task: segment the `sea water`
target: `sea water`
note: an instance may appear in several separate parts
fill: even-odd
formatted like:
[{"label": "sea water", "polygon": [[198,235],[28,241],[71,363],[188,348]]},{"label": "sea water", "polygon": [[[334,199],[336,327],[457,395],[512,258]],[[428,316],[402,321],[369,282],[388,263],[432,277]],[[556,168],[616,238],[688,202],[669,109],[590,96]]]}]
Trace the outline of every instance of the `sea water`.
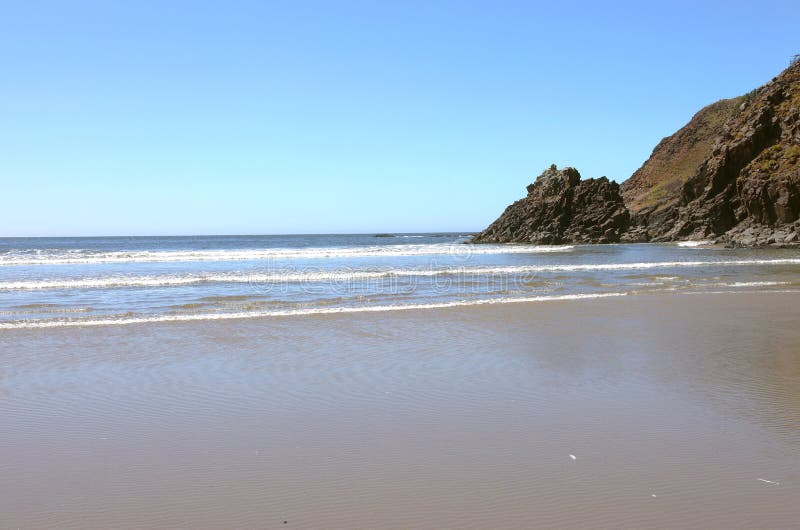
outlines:
[{"label": "sea water", "polygon": [[606,297],[672,292],[793,290],[800,287],[800,251],[781,249],[757,250],[719,248],[702,241],[672,244],[568,245],[471,245],[467,233],[424,233],[378,237],[374,234],[326,235],[51,238],[0,238],[0,329],[122,324],[146,322],[278,317],[284,315],[371,311]]}]

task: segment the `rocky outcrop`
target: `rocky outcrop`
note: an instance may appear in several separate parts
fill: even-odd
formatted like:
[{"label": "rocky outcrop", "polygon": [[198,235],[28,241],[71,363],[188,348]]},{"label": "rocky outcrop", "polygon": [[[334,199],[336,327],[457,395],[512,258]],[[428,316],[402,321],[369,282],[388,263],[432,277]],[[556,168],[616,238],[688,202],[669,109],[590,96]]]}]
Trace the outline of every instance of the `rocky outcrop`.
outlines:
[{"label": "rocky outcrop", "polygon": [[605,178],[583,180],[576,169],[568,167],[560,170],[554,165],[542,173],[527,189],[527,196],[507,207],[501,216],[485,230],[471,240],[476,243],[519,242],[545,244],[578,243],[603,243],[620,241],[630,228],[630,214],[624,205],[618,184]]},{"label": "rocky outcrop", "polygon": [[473,238],[473,242],[590,243],[626,241],[671,241],[693,239],[711,240],[731,246],[800,246],[800,60],[796,57],[791,66],[772,81],[742,97],[717,102],[699,111],[687,125],[658,144],[648,160],[621,187],[605,178],[582,180],[577,170],[569,167],[559,171],[554,165],[528,186],[528,196],[510,205],[492,225]]},{"label": "rocky outcrop", "polygon": [[[796,62],[779,76],[764,86],[736,100],[739,104],[735,112],[720,125],[709,153],[686,178],[667,166],[662,166],[661,172],[653,171],[655,153],[621,188],[637,223],[642,225],[652,240],[710,239],[733,246],[745,246],[797,244],[797,230],[800,225],[800,62]],[[659,197],[654,197],[646,181],[666,191]],[[669,187],[670,182],[679,186]],[[673,140],[681,131],[668,140]]]}]

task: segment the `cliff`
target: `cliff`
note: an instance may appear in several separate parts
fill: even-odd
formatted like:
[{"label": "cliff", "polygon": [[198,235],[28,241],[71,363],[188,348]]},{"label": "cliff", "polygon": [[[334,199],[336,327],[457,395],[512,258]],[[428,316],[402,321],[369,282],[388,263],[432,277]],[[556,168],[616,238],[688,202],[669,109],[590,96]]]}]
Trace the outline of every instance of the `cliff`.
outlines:
[{"label": "cliff", "polygon": [[[622,187],[624,197],[638,223],[645,226],[648,236],[654,241],[668,241],[684,239],[713,239],[725,244],[748,246],[797,242],[800,217],[800,62],[796,62],[767,84],[740,98],[720,102],[702,111],[685,127],[659,144],[650,158]],[[705,129],[698,126],[698,117],[713,107],[715,116],[731,113],[720,125],[715,119]],[[691,160],[693,151],[709,150],[695,167],[690,163],[681,166],[680,160]],[[739,103],[735,110],[731,112],[731,103]],[[673,148],[673,153],[666,153],[664,148]],[[712,135],[714,139],[709,148],[708,140]]]},{"label": "cliff", "polygon": [[553,165],[528,187],[528,195],[507,208],[495,222],[474,238],[473,242],[594,243],[625,241],[669,241],[695,239],[708,239],[731,246],[800,245],[800,61],[794,60],[791,66],[767,84],[742,97],[719,101],[702,109],[681,129],[658,144],[647,161],[621,186],[605,178],[583,180],[574,168],[559,170]]},{"label": "cliff", "polygon": [[621,191],[627,206],[633,214],[640,215],[659,211],[677,204],[680,194],[680,187],[696,173],[701,164],[710,156],[716,140],[722,132],[725,122],[736,114],[744,98],[735,98],[722,100],[707,106],[694,115],[689,123],[672,135],[661,140],[645,163],[628,179],[621,184]]}]

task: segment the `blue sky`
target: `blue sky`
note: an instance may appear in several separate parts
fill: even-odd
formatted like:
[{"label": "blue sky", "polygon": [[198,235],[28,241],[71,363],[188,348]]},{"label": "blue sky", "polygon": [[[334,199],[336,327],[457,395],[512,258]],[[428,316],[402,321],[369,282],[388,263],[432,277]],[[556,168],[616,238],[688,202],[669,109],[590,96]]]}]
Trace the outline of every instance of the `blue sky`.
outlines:
[{"label": "blue sky", "polygon": [[551,163],[576,166],[585,178],[605,175],[622,182],[645,160],[659,139],[675,131],[706,103],[747,92],[778,74],[800,48],[797,28],[800,6],[797,2],[480,2],[345,2],[332,2],[109,2],[3,2],[0,6],[0,178],[3,192],[0,236],[49,235],[128,235],[480,230],[509,203],[525,194],[525,185]]}]

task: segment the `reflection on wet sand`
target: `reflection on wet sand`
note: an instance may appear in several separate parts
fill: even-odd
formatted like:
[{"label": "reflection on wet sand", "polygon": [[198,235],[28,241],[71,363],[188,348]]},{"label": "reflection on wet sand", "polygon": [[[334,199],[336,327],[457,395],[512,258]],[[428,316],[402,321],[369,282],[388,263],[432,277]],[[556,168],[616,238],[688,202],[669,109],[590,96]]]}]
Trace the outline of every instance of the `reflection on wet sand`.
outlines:
[{"label": "reflection on wet sand", "polygon": [[668,295],[431,310],[110,327],[3,331],[0,336],[4,360],[0,373],[0,527],[266,527],[328,528],[733,527],[787,528],[800,519],[800,326],[793,294]]}]

